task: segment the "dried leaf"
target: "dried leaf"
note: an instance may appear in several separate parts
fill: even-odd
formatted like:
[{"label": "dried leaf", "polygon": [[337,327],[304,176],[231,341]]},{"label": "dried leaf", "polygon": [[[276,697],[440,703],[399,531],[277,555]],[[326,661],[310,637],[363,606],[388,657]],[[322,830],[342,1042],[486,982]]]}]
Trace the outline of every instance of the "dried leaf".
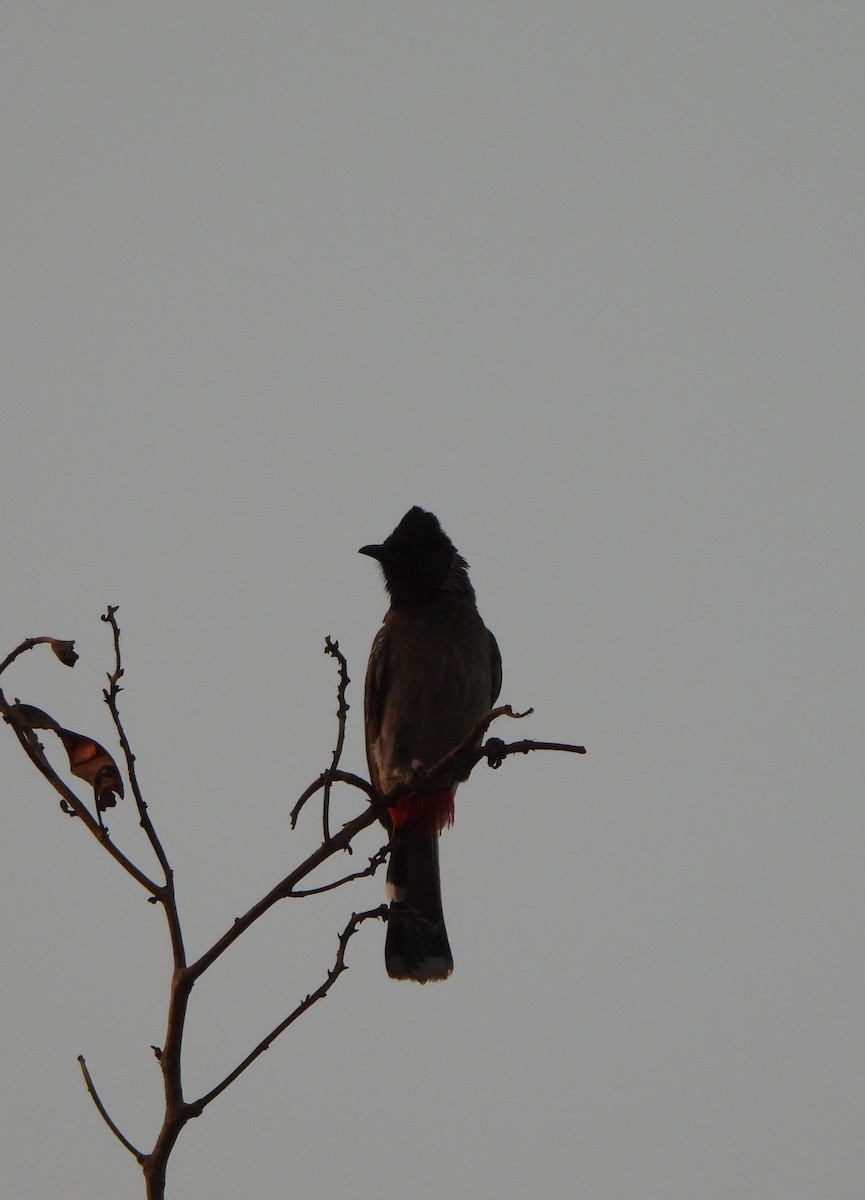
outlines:
[{"label": "dried leaf", "polygon": [[52,639],[50,643],[53,651],[61,663],[69,668],[73,667],[79,656],[74,648],[74,641],[56,639]]},{"label": "dried leaf", "polygon": [[59,727],[56,731],[61,739],[69,757],[70,768],[73,774],[90,784],[93,788],[97,808],[100,812],[115,806],[118,798],[124,796],[124,786],[119,770],[112,756],[98,743],[89,737]]}]

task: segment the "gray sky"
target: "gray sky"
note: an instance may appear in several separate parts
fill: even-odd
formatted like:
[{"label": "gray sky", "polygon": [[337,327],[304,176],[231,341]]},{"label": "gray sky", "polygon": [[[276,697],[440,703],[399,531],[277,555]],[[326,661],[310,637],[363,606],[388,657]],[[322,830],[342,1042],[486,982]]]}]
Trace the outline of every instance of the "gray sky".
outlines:
[{"label": "gray sky", "polygon": [[[169,1175],[171,1198],[371,1196],[610,1200],[859,1200],[863,1174],[862,608],[865,12],[859,3],[272,3],[8,4],[0,40],[3,125],[3,655],[28,634],[76,637],[82,658],[73,673],[35,652],[5,675],[3,688],[108,742],[111,728],[99,695],[111,658],[104,606],[120,605],[127,673],[123,707],[147,797],[175,867],[190,952],[200,952],[314,844],[316,817],[289,834],[289,807],[330,758],[335,725],[334,668],[320,651],[326,633],[340,639],[354,678],[346,767],[362,768],[361,679],[386,600],[376,568],[355,550],[386,535],[412,503],[431,508],[470,562],[481,609],[505,657],[504,699],[536,715],[501,734],[585,741],[587,758],[537,757],[473,776],[443,847],[444,899],[457,970],[447,985],[420,989],[385,978],[380,927],[359,933],[337,989],[182,1136]],[[160,1078],[148,1046],[162,1041],[169,954],[160,914],[66,817],[7,737],[3,751],[0,1153],[8,1196],[104,1200],[142,1194],[136,1167],[103,1126],[82,1087],[75,1056],[84,1052],[110,1110],[134,1142],[149,1143],[160,1114]],[[205,1092],[324,975],[349,911],[379,902],[383,878],[275,911],[195,988],[187,1048],[187,1094]],[[130,804],[111,815],[112,834],[149,866]]]}]

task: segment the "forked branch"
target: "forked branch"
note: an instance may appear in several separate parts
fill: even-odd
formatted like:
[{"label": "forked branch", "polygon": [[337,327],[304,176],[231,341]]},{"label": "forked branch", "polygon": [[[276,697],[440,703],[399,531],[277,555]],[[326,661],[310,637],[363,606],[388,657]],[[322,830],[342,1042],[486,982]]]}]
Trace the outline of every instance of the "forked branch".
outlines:
[{"label": "forked branch", "polygon": [[349,968],[345,958],[348,943],[364,922],[375,919],[387,920],[389,915],[388,905],[383,904],[373,909],[353,914],[338,939],[338,949],[333,967],[328,970],[325,980],[312,992],[306,996],[286,1018],[282,1021],[251,1051],[249,1055],[212,1090],[189,1106],[192,1116],[197,1116],[264,1052],[269,1049],[275,1039],[317,1002],[325,997],[340,975]]},{"label": "forked branch", "polygon": [[[142,828],[159,865],[162,883],[151,878],[112,842],[101,812],[124,792],[114,760],[98,743],[66,730],[43,710],[17,702],[10,705],[0,690],[0,709],[31,761],[60,796],[62,809],[80,820],[118,864],[147,892],[149,901],[163,906],[171,940],[174,964],[164,1046],[154,1048],[163,1078],[164,1108],[163,1123],[150,1153],[141,1151],[127,1138],[108,1112],[95,1087],[83,1055],[78,1057],[87,1090],[109,1130],[142,1167],[149,1200],[163,1200],[168,1159],[185,1124],[198,1116],[264,1053],[276,1039],[329,992],[347,968],[346,953],[350,940],[366,921],[391,919],[387,905],[353,913],[338,938],[336,955],[322,982],[301,1000],[222,1080],[195,1101],[184,1100],[182,1081],[182,1044],[192,986],[232,944],[278,901],[319,895],[375,874],[388,858],[389,843],[372,854],[362,868],[318,885],[300,886],[314,872],[342,851],[351,852],[354,839],[365,829],[379,822],[388,825],[387,812],[407,790],[429,789],[466,778],[483,758],[495,769],[510,755],[542,750],[585,754],[584,746],[524,740],[508,744],[496,737],[483,740],[493,722],[503,715],[518,720],[532,712],[515,712],[508,704],[493,709],[475,725],[458,746],[429,768],[418,767],[405,782],[385,795],[378,795],[369,780],[340,768],[346,733],[348,669],[337,642],[327,637],[324,650],[338,662],[337,738],[330,766],[301,794],[289,816],[293,830],[306,803],[322,792],[322,844],[276,884],[192,963],[187,962],[170,861],[153,823],[136,773],[135,758],[120,715],[119,698],[123,673],[116,608],[110,605],[102,618],[112,629],[115,662],[103,695],[113,721]],[[114,771],[110,789],[95,787],[96,815],[53,769],[36,734],[44,729],[57,734],[69,750],[70,737],[81,762],[70,753],[70,770],[91,783],[98,774],[103,755]],[[364,809],[334,833],[330,827],[331,788],[338,783],[363,793]],[[61,662],[72,667],[77,657],[71,642],[48,637],[28,638],[0,663],[0,674],[23,653],[40,644],[49,644]]]}]

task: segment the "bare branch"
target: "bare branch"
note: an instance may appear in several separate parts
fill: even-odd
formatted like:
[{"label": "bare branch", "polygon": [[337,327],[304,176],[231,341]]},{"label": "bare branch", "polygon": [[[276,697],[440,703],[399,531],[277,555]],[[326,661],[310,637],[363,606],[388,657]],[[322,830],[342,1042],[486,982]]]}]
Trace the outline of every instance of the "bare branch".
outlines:
[{"label": "bare branch", "polygon": [[510,705],[503,705],[493,709],[476,723],[472,729],[460,743],[429,770],[420,773],[424,786],[435,787],[444,778],[451,777],[455,769],[459,770],[461,778],[467,778],[477,763],[485,758],[492,767],[499,767],[506,757],[515,753],[527,753],[531,750],[554,750],[582,754],[586,753],[585,747],[561,743],[525,741],[508,744],[497,738],[490,738],[485,744],[480,744],[480,739],[495,719],[501,716],[507,716],[513,719],[522,719],[534,713],[532,708],[517,713]]},{"label": "bare branch", "polygon": [[150,817],[139,783],[135,767],[135,756],[132,750],[119,714],[118,695],[123,690],[118,683],[124,674],[120,648],[120,629],[116,617],[117,606],[109,606],[101,619],[112,627],[115,655],[115,669],[108,677],[109,687],[103,690],[103,696],[111,714],[126,761],[127,772],[139,815],[139,820],[157,857],[165,877],[165,884],[157,896],[163,906],[169,928],[175,968],[185,967],[186,959],[181,926],[175,897],[173,870]]},{"label": "bare branch", "polygon": [[190,1116],[197,1116],[256,1060],[288,1027],[328,993],[339,976],[349,968],[345,958],[348,942],[364,922],[373,919],[387,920],[389,915],[388,905],[382,905],[374,909],[352,914],[351,918],[339,937],[339,945],[333,967],[328,970],[326,978],[320,986],[311,993],[278,1025],[265,1037],[243,1061],[213,1089],[197,1101],[189,1104]]},{"label": "bare branch", "polygon": [[92,1098],[97,1109],[108,1127],[125,1148],[133,1155],[140,1164],[144,1163],[146,1156],[133,1145],[122,1133],[109,1115],[96,1090],[85,1060],[83,1056],[79,1054],[78,1061],[82,1071],[87,1089]]},{"label": "bare branch", "polygon": [[[242,916],[236,919],[226,933],[203,954],[196,962],[189,964],[188,971],[193,983],[248,928],[277,902],[291,895],[299,882],[334,855],[345,849],[357,834],[377,821],[386,805],[385,800],[377,798],[370,784],[360,778],[340,771],[333,773],[334,781],[350,783],[376,799],[364,812],[343,826],[327,843],[323,843],[296,868]],[[321,776],[310,793],[324,785]]]},{"label": "bare branch", "polygon": [[143,798],[135,769],[135,758],[120,718],[117,698],[122,689],[118,683],[124,674],[121,658],[120,645],[120,630],[115,615],[118,606],[108,606],[106,613],[101,617],[102,621],[110,625],[112,630],[115,654],[115,670],[108,675],[109,687],[103,690],[103,697],[110,711],[126,761],[128,775],[142,825],[162,867],[168,876],[172,872],[166,855],[149,817],[146,803]]},{"label": "bare branch", "polygon": [[486,757],[489,765],[494,768],[499,767],[506,757],[513,754],[527,754],[533,751],[552,751],[585,754],[586,748],[580,745],[530,740],[525,740],[507,744],[495,738],[491,738],[483,745],[481,757]]},{"label": "bare branch", "polygon": [[522,719],[534,713],[532,708],[519,712],[515,711],[511,705],[501,705],[493,709],[477,721],[474,726],[459,744],[428,770],[424,774],[424,782],[433,787],[440,777],[451,775],[455,768],[459,770],[462,777],[467,778],[474,766],[484,757],[485,753],[480,741],[492,723],[500,716],[507,716],[513,719]]}]

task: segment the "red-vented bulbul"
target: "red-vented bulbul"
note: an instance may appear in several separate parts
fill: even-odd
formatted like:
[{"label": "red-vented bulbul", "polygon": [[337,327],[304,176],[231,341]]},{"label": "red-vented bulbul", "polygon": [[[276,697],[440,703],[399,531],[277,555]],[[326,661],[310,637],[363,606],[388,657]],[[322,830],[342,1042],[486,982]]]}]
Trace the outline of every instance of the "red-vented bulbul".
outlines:
[{"label": "red-vented bulbul", "polygon": [[[412,779],[414,768],[429,768],[454,749],[494,704],[501,686],[501,660],[496,641],[479,616],[465,561],[458,553],[433,514],[414,506],[382,545],[365,545],[360,552],[376,559],[382,567],[391,605],[372,647],[365,685],[365,725],[367,756],[372,784],[381,795]],[[458,773],[434,790],[420,785],[387,811],[392,847],[387,876],[388,896],[395,918],[388,922],[385,951],[386,967],[391,978],[424,981],[446,979],[454,967],[442,913],[438,853],[439,832],[454,821],[454,791],[466,774]]]}]

